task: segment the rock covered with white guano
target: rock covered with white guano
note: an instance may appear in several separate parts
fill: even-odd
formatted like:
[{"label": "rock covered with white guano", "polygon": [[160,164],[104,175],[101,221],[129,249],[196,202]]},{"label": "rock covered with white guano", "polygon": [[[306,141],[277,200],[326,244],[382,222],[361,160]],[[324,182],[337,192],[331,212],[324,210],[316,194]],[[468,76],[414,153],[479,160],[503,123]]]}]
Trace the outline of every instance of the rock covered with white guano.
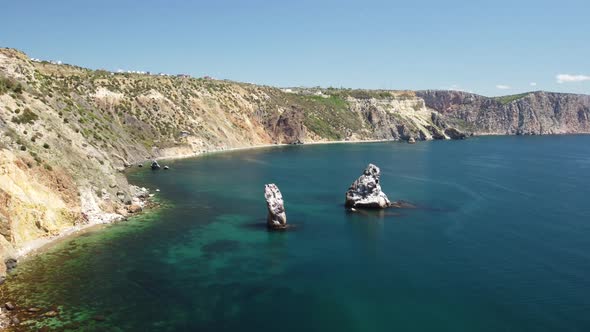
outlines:
[{"label": "rock covered with white guano", "polygon": [[287,222],[283,198],[281,192],[275,184],[265,184],[265,197],[267,204],[268,211],[267,220],[267,225],[269,228],[276,229],[286,228]]},{"label": "rock covered with white guano", "polygon": [[159,170],[161,167],[157,161],[155,160],[153,160],[151,165],[151,169],[154,170]]},{"label": "rock covered with white guano", "polygon": [[386,194],[382,192],[381,187],[379,182],[380,178],[380,169],[376,166],[370,163],[366,168],[361,176],[355,181],[351,185],[346,194],[346,201],[345,203],[346,207],[359,208],[388,208],[391,204]]}]

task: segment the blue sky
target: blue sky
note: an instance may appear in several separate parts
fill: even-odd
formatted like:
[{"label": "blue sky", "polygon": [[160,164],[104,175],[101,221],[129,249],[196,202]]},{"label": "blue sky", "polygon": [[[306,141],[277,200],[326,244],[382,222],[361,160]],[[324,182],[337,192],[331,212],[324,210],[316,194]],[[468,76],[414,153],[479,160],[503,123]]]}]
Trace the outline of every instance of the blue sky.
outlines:
[{"label": "blue sky", "polygon": [[136,70],[209,76],[276,86],[311,86],[392,89],[461,89],[487,95],[501,95],[533,90],[545,90],[590,94],[590,1],[466,1],[320,1],[211,0],[207,1],[130,1],[126,0],[88,1],[39,1],[15,0],[0,3],[0,16],[3,26],[0,32],[0,46],[17,48],[36,58],[57,60],[92,68]]}]

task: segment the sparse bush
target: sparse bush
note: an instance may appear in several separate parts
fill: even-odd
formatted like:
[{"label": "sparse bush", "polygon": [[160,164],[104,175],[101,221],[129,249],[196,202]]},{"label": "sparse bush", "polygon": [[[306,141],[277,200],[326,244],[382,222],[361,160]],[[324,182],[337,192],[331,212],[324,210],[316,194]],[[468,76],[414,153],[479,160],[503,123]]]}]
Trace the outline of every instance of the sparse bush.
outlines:
[{"label": "sparse bush", "polygon": [[36,152],[30,151],[31,156],[32,156],[39,166],[42,162],[41,158],[35,153]]},{"label": "sparse bush", "polygon": [[18,116],[14,116],[11,121],[20,124],[26,123],[27,124],[31,124],[38,120],[38,115],[33,112],[28,108],[25,108],[22,114]]},{"label": "sparse bush", "polygon": [[0,95],[10,92],[16,93],[17,94],[21,94],[23,90],[23,88],[20,82],[16,81],[15,79],[9,78],[2,76],[0,76]]},{"label": "sparse bush", "polygon": [[50,149],[50,147],[48,143],[44,143],[43,146],[43,148],[48,149]]}]

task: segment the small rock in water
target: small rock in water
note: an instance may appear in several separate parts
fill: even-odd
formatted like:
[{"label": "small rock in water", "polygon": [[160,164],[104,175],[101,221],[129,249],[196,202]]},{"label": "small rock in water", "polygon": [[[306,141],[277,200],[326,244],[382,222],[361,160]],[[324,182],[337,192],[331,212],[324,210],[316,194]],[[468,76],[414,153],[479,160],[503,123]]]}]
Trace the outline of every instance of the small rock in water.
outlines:
[{"label": "small rock in water", "polygon": [[26,311],[33,313],[41,311],[41,309],[36,307],[31,307]]},{"label": "small rock in water", "polygon": [[386,208],[390,206],[390,202],[386,194],[381,191],[381,187],[379,183],[380,177],[380,169],[376,166],[370,163],[366,168],[361,176],[355,181],[351,185],[346,194],[345,206],[349,208]]},{"label": "small rock in water", "polygon": [[283,198],[281,192],[275,184],[265,184],[265,197],[267,204],[268,213],[267,218],[267,226],[272,229],[283,229],[287,227],[287,222]]},{"label": "small rock in water", "polygon": [[160,189],[157,189],[154,191],[159,192],[160,192]]},{"label": "small rock in water", "polygon": [[408,140],[408,143],[412,144],[416,143],[416,140],[412,137],[411,136]]},{"label": "small rock in water", "polygon": [[157,161],[155,160],[153,160],[151,165],[151,169],[154,170],[159,170],[161,167]]},{"label": "small rock in water", "polygon": [[169,169],[169,166],[163,166],[165,167],[162,169],[167,170]]},{"label": "small rock in water", "polygon": [[58,312],[53,310],[52,310],[50,311],[49,311],[43,314],[43,316],[48,317],[54,317],[58,316]]},{"label": "small rock in water", "polygon": [[141,167],[139,168],[143,167],[143,164],[138,164],[138,167]]},{"label": "small rock in water", "polygon": [[10,311],[10,310],[14,310],[16,308],[14,304],[11,302],[6,302],[5,304],[5,308]]}]

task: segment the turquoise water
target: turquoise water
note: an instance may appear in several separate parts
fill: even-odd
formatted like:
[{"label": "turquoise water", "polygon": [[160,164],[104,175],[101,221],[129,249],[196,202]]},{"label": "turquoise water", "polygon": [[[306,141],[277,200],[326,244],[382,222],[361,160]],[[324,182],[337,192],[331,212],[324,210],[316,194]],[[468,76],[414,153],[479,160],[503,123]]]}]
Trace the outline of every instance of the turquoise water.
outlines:
[{"label": "turquoise water", "polygon": [[[49,253],[22,264],[6,286],[9,294],[25,304],[58,308],[61,317],[28,321],[24,326],[32,329],[45,325],[56,330],[115,331],[411,331],[586,331],[590,329],[590,162],[590,136],[561,136],[553,137],[489,137],[458,141],[439,141],[414,144],[391,143],[297,146],[214,154],[196,159],[169,162],[170,171],[137,170],[130,175],[131,182],[159,190],[163,206],[158,212],[65,242]],[[417,205],[418,209],[390,210],[383,213],[349,214],[343,208],[345,190],[370,161],[382,169],[382,187],[392,200],[404,199]],[[285,197],[288,222],[296,227],[286,232],[268,232],[264,226],[266,211],[262,185],[275,182]]]}]

